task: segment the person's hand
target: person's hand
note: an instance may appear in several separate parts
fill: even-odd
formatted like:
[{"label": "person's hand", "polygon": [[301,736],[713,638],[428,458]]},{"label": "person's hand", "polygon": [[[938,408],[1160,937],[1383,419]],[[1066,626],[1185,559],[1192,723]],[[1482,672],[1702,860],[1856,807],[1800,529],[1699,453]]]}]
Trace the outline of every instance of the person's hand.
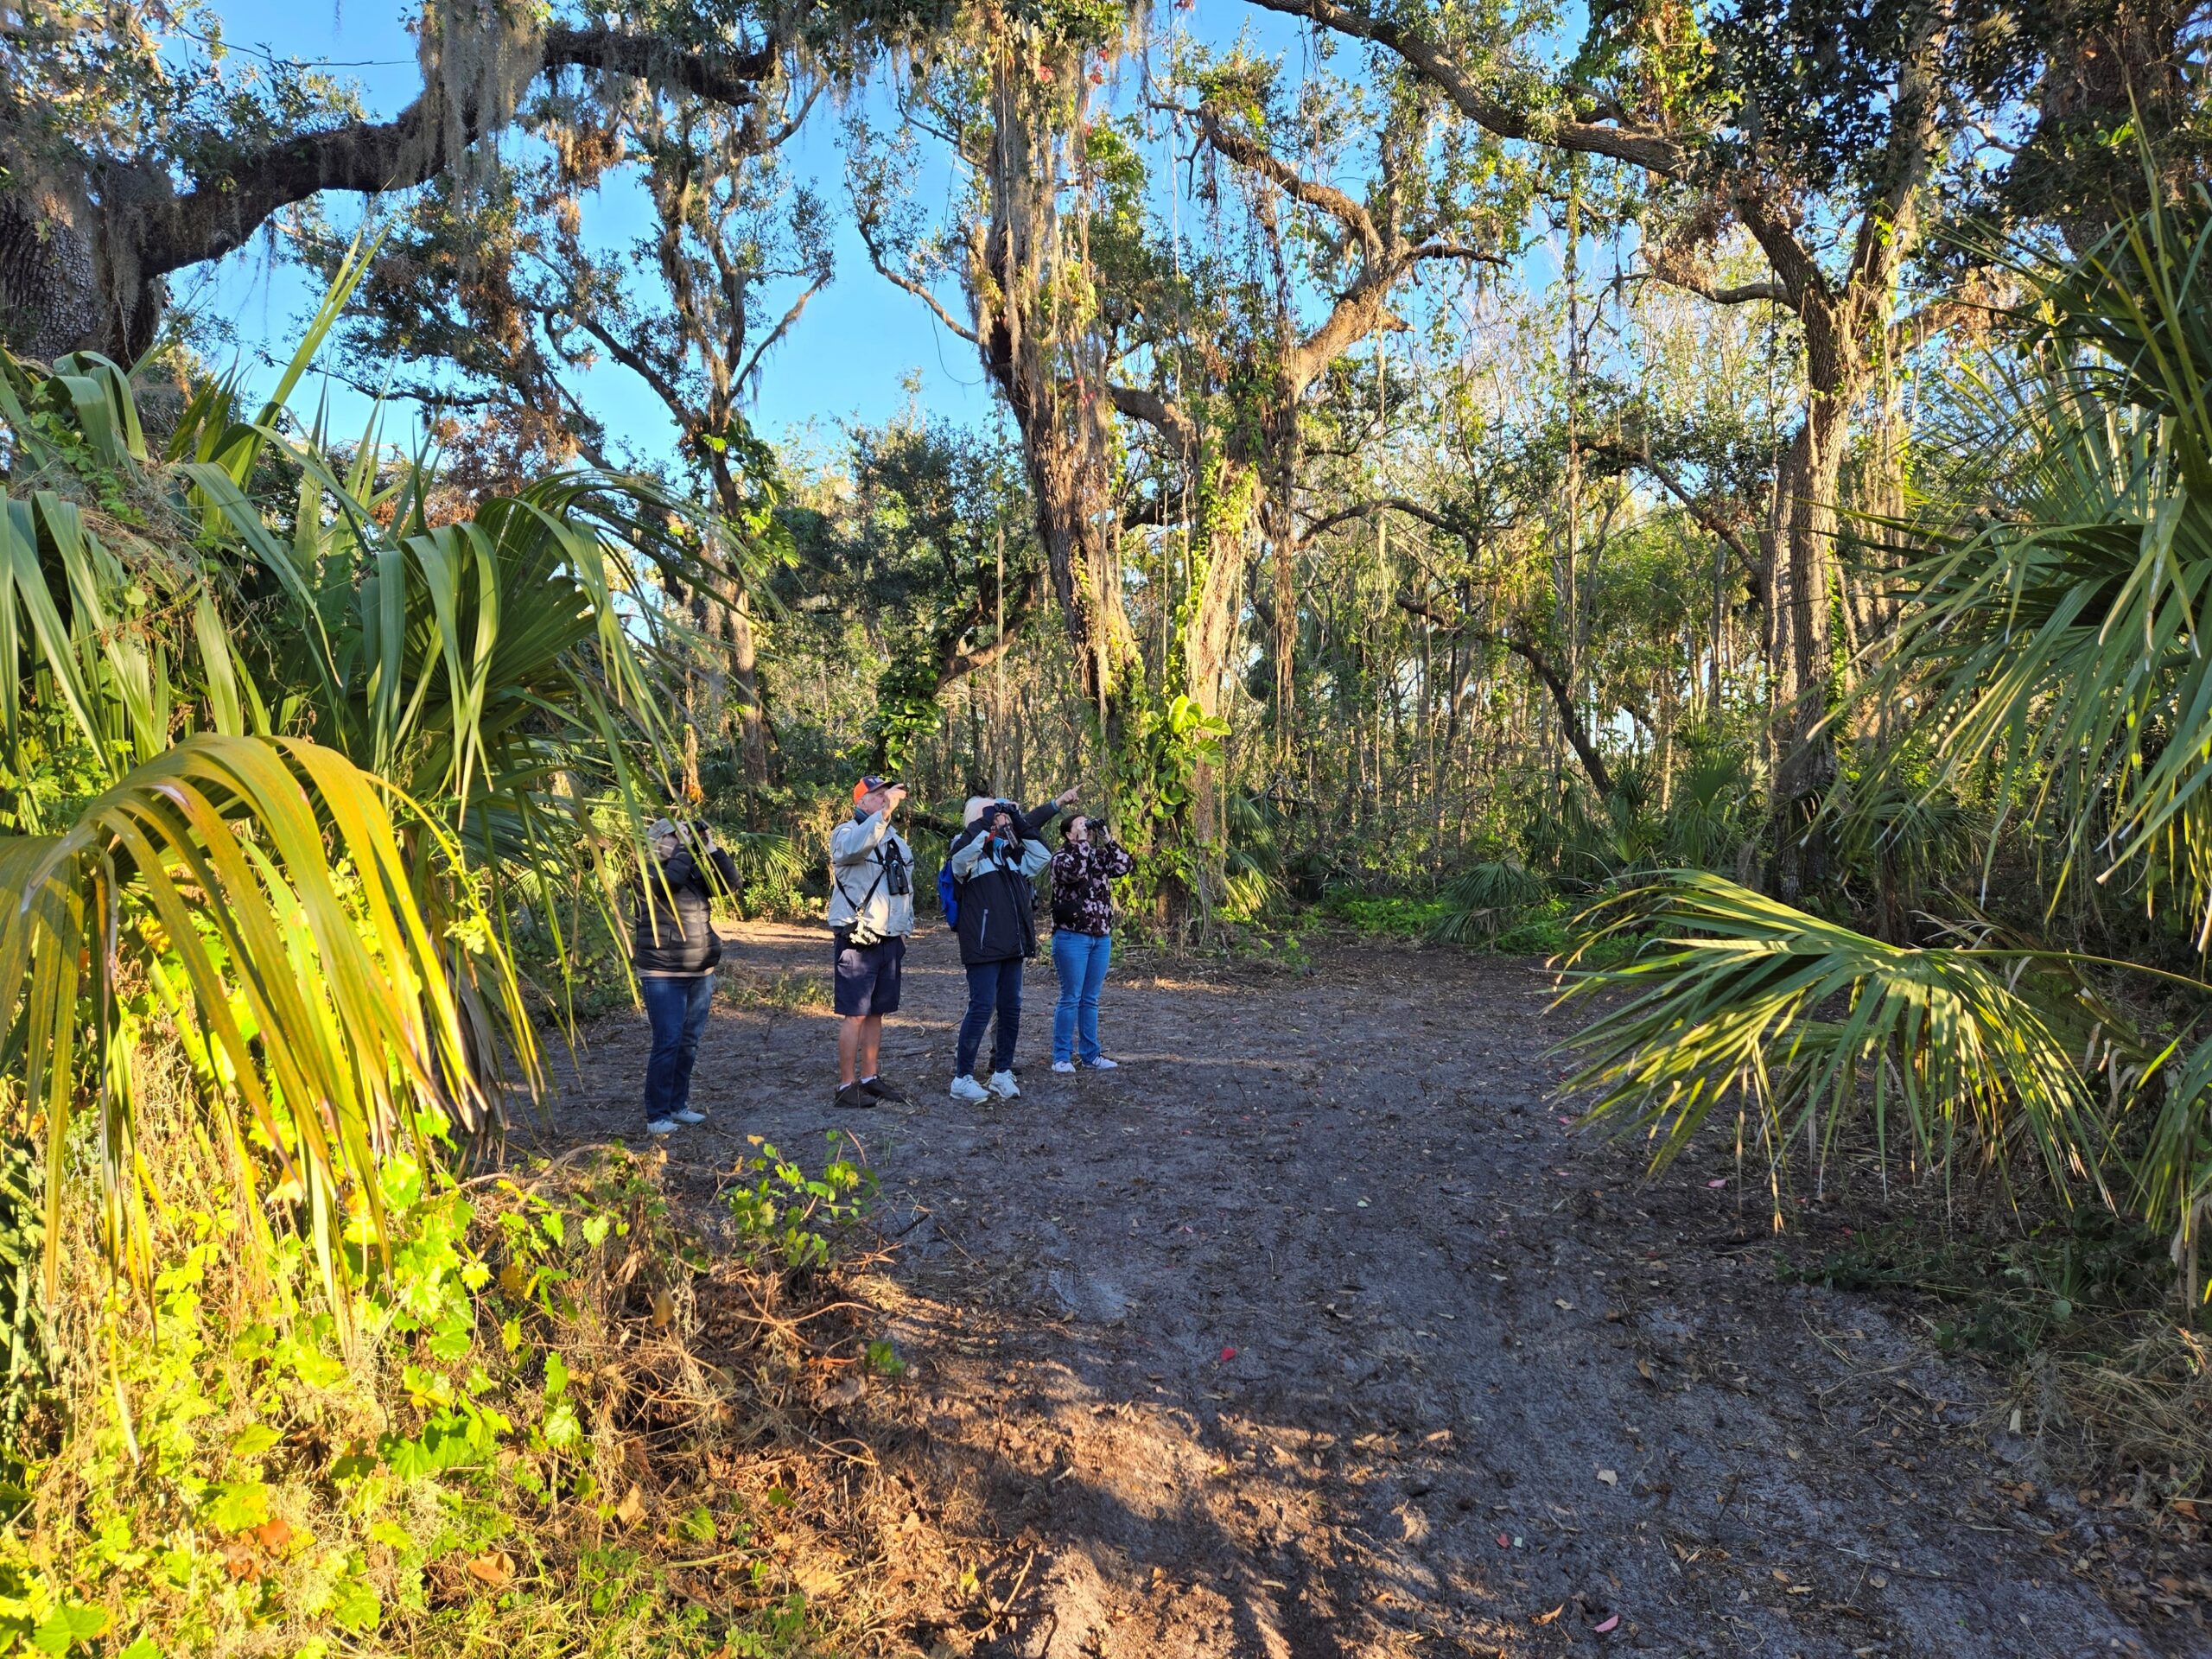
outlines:
[{"label": "person's hand", "polygon": [[1076,804],[1080,798],[1080,790],[1071,786],[1054,798],[1054,805],[1065,809]]},{"label": "person's hand", "polygon": [[909,792],[904,784],[893,784],[887,788],[884,792],[887,811],[894,810],[906,800]]},{"label": "person's hand", "polygon": [[702,823],[696,826],[693,831],[696,844],[702,850],[712,850],[715,845],[711,827]]}]

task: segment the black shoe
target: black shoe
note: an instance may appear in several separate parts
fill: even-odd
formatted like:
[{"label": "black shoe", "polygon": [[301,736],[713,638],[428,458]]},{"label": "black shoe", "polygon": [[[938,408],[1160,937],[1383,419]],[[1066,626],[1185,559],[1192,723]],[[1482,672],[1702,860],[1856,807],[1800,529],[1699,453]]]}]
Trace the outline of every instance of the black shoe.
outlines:
[{"label": "black shoe", "polygon": [[911,1104],[910,1098],[895,1085],[879,1076],[863,1082],[856,1086],[869,1090],[878,1102],[903,1105]]},{"label": "black shoe", "polygon": [[879,1103],[876,1096],[863,1084],[839,1085],[833,1098],[833,1104],[838,1107],[855,1109],[873,1109]]}]

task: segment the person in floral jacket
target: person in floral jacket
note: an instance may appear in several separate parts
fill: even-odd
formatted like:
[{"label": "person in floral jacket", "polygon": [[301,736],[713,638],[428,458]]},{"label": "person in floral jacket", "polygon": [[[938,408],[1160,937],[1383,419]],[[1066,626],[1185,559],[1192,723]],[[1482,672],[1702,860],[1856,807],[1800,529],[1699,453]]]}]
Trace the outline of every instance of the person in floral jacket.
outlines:
[{"label": "person in floral jacket", "polygon": [[1077,814],[1065,825],[1063,844],[1052,859],[1053,922],[1052,955],[1059,988],[1053,1023],[1053,1071],[1071,1073],[1080,1065],[1099,1070],[1114,1069],[1116,1063],[1102,1053],[1097,1030],[1099,998],[1110,960],[1113,909],[1109,882],[1129,874],[1135,864],[1129,854],[1113,841],[1102,822]]}]

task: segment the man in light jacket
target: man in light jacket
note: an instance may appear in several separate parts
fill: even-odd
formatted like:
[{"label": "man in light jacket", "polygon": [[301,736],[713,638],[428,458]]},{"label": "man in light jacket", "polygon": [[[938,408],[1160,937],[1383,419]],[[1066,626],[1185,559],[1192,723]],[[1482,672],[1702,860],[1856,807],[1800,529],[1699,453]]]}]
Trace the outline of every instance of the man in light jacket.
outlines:
[{"label": "man in light jacket", "polygon": [[[958,1033],[951,1096],[970,1103],[1020,1096],[1012,1067],[1020,1024],[1023,962],[1037,950],[1033,878],[1050,863],[1051,851],[1040,837],[1053,818],[1078,798],[1072,788],[1026,816],[1007,801],[984,802],[950,846],[947,861],[957,892],[957,933],[969,983],[969,1005]],[[982,1036],[996,1014],[991,1074],[987,1086],[972,1075]]]},{"label": "man in light jacket", "polygon": [[914,926],[912,849],[892,825],[891,814],[906,798],[906,786],[871,774],[855,785],[853,817],[833,830],[830,841],[830,893],[825,918],[833,934],[834,1007],[842,1019],[838,1045],[839,1081],[833,1103],[848,1108],[872,1108],[883,1100],[905,1103],[906,1096],[878,1074],[883,1017],[899,1007],[906,943]]}]

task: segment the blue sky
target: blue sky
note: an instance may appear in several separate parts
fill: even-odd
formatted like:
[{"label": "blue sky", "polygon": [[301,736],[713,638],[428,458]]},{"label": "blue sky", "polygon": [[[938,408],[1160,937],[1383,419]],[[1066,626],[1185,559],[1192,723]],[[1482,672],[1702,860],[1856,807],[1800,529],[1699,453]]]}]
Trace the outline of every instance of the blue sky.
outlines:
[{"label": "blue sky", "polygon": [[[825,100],[785,152],[791,168],[841,210],[836,280],[814,299],[790,338],[769,360],[752,414],[758,431],[772,439],[801,436],[810,423],[819,443],[833,443],[842,422],[881,423],[916,399],[930,412],[970,423],[994,420],[993,401],[970,346],[944,332],[916,301],[875,275],[842,207],[845,200],[837,120]],[[418,92],[421,79],[400,8],[363,3],[304,8],[279,0],[217,0],[231,48],[328,64],[331,73],[358,83],[365,107],[378,118],[393,114]],[[308,276],[272,256],[264,238],[211,268],[180,274],[175,289],[200,310],[232,320],[243,349],[283,358],[319,293]],[[612,365],[595,373],[584,396],[617,437],[645,454],[666,451],[670,429],[655,400],[624,371]],[[1199,0],[1190,12],[1169,14],[1183,29],[1224,41],[1247,29],[1266,48],[1302,54],[1301,34],[1288,20],[1227,0]],[[620,188],[586,206],[588,229],[595,240],[625,239],[645,222],[641,202]],[[359,429],[368,399],[334,382],[327,387],[337,432]],[[336,223],[351,223],[358,200],[333,196],[327,205]],[[924,188],[947,188],[943,170]],[[311,383],[299,398],[304,406],[318,394]]]}]

